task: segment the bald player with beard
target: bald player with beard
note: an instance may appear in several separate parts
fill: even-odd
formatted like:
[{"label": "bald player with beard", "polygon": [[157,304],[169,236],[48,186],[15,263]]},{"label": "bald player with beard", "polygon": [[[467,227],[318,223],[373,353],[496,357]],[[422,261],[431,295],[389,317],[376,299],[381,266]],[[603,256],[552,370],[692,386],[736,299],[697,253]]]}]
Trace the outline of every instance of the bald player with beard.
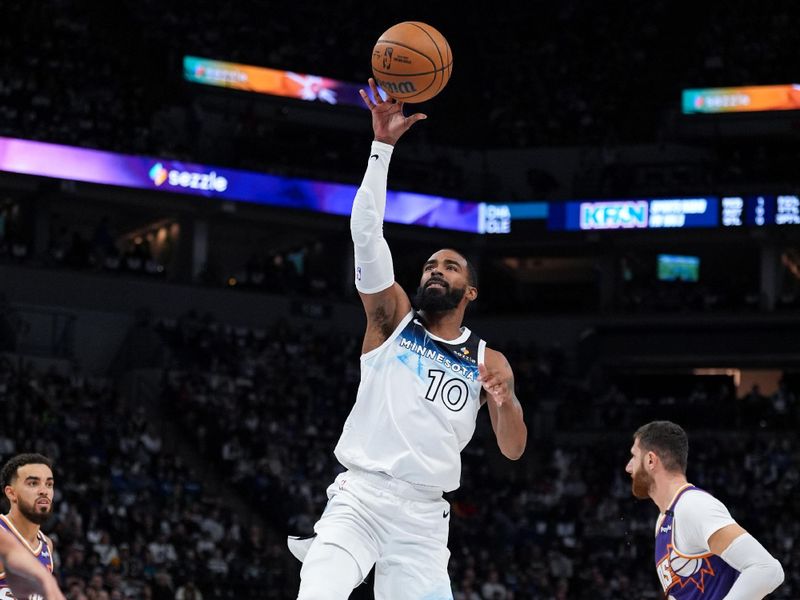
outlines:
[{"label": "bald player with beard", "polygon": [[665,600],[759,600],[776,589],[784,580],[783,567],[759,542],[733,519],[724,504],[708,493],[687,482],[686,474],[688,455],[688,436],[680,426],[668,421],[654,421],[639,428],[635,433],[630,459],[625,470],[632,478],[632,494],[639,499],[651,498],[661,511],[655,527],[655,561],[657,574],[663,589]]},{"label": "bald player with beard", "polygon": [[[0,516],[0,529],[4,530],[5,537],[12,536],[47,572],[52,573],[54,566],[52,541],[41,532],[41,526],[52,516],[54,492],[54,480],[51,460],[39,454],[21,454],[11,458],[0,471],[0,478],[5,496],[10,504],[9,512]],[[10,573],[1,572],[0,577],[0,600],[27,598],[13,595]],[[52,577],[44,580],[53,598],[62,598],[54,592]],[[14,555],[11,559],[10,566],[14,566]]]}]

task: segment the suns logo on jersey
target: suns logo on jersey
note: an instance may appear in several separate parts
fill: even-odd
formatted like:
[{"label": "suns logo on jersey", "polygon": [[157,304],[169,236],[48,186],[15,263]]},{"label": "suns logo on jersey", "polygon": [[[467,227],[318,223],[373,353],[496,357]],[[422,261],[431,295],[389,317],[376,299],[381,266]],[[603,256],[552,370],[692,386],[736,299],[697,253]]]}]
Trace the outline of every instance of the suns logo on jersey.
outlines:
[{"label": "suns logo on jersey", "polygon": [[714,570],[708,559],[704,557],[692,558],[678,555],[671,544],[667,544],[668,553],[661,559],[657,566],[657,574],[665,592],[676,584],[683,588],[690,584],[703,594],[706,586],[705,576],[711,577],[715,575]]}]

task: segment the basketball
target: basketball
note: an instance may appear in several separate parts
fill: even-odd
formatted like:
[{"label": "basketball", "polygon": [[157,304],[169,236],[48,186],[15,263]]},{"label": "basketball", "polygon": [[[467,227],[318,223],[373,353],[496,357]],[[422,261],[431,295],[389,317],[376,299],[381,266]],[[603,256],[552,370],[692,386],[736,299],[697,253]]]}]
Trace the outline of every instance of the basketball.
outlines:
[{"label": "basketball", "polygon": [[698,572],[703,564],[703,560],[701,559],[684,557],[679,555],[673,550],[670,555],[670,565],[674,573],[680,577],[689,577]]},{"label": "basketball", "polygon": [[421,22],[408,21],[394,25],[384,32],[375,44],[372,54],[372,69],[376,82],[390,97],[406,102],[417,103],[429,100],[442,91],[449,80],[452,72],[453,59],[450,47],[444,36],[433,27]]}]

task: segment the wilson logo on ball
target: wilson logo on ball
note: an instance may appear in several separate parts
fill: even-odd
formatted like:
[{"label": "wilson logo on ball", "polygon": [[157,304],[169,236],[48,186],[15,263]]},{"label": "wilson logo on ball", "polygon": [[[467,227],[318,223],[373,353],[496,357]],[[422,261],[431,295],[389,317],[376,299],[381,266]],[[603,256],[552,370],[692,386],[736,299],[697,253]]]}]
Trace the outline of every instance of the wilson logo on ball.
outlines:
[{"label": "wilson logo on ball", "polygon": [[376,80],[380,87],[390,95],[395,94],[414,94],[417,90],[412,81],[387,81],[378,79]]}]

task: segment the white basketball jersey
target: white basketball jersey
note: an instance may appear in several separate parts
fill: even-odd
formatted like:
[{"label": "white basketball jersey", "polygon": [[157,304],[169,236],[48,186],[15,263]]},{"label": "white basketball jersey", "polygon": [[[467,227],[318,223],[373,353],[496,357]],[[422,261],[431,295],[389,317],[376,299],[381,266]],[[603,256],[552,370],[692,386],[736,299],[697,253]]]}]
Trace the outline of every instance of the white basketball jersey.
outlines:
[{"label": "white basketball jersey", "polygon": [[443,340],[427,331],[414,311],[406,315],[389,338],[380,346],[361,356],[361,378],[356,400],[335,450],[335,456],[344,467],[385,473],[403,481],[451,491],[459,487],[461,471],[460,453],[472,437],[480,404],[481,385],[478,379],[478,364],[484,360],[485,342],[464,327],[460,336],[453,340]]}]

